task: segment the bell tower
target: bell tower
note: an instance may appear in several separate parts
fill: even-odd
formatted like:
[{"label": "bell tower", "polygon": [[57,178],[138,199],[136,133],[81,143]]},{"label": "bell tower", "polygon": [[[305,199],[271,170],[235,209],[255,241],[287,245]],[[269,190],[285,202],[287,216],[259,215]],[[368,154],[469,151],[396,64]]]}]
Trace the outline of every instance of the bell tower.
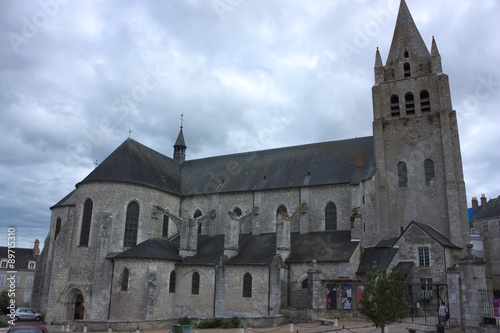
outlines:
[{"label": "bell tower", "polygon": [[374,225],[374,232],[385,238],[398,236],[402,227],[406,227],[412,220],[429,224],[452,240],[456,245],[464,246],[467,241],[468,233],[467,207],[457,124],[456,112],[452,109],[448,76],[442,72],[441,58],[433,36],[430,54],[415,24],[406,3],[402,0],[400,6],[392,42],[385,65],[377,47],[375,58],[375,84],[372,89],[373,107],[373,130],[377,170],[376,175],[377,196],[376,201],[378,221]]},{"label": "bell tower", "polygon": [[183,114],[181,114],[181,122],[180,131],[174,145],[174,150],[173,159],[180,163],[186,162],[185,161],[185,156],[186,156],[185,152],[187,148],[185,142],[183,134],[183,124],[184,120],[183,118]]}]

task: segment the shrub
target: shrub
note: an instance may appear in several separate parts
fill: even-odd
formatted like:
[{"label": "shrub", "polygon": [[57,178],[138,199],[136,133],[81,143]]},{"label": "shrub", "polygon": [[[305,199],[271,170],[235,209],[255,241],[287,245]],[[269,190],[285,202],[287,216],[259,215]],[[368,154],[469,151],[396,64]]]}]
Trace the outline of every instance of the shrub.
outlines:
[{"label": "shrub", "polygon": [[191,321],[188,316],[187,316],[180,318],[178,321],[179,324],[182,325],[191,325]]},{"label": "shrub", "polygon": [[233,317],[230,319],[212,318],[208,319],[204,319],[200,321],[197,325],[197,328],[202,329],[206,329],[221,328],[225,329],[230,328],[237,328],[241,326],[241,322],[239,318],[237,317]]}]

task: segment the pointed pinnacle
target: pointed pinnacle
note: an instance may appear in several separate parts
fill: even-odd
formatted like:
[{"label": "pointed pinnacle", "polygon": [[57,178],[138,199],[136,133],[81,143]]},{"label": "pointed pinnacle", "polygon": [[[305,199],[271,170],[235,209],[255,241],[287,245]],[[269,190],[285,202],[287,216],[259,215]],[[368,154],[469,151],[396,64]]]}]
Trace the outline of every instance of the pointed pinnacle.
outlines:
[{"label": "pointed pinnacle", "polygon": [[378,47],[377,48],[376,53],[375,64],[375,68],[379,67],[383,67],[383,65],[380,53]]},{"label": "pointed pinnacle", "polygon": [[441,55],[439,53],[439,49],[438,51],[437,45],[435,41],[434,36],[432,36],[432,41],[431,52],[431,56],[437,56]]}]

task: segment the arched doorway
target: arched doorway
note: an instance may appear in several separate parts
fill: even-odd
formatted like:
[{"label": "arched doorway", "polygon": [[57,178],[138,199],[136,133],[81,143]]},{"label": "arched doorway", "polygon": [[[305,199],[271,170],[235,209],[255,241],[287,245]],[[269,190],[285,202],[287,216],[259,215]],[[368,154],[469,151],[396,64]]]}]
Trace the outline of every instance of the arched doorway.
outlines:
[{"label": "arched doorway", "polygon": [[80,294],[76,295],[75,306],[74,319],[77,320],[84,319],[84,299],[82,295]]}]

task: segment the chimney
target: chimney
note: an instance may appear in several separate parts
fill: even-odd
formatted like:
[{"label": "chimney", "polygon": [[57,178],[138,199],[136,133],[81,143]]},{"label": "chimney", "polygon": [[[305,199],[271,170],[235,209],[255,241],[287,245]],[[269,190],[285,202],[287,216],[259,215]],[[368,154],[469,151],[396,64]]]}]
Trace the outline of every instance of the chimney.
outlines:
[{"label": "chimney", "polygon": [[34,255],[39,255],[40,253],[39,244],[39,240],[37,239],[35,239],[33,251]]},{"label": "chimney", "polygon": [[487,200],[484,193],[483,195],[482,193],[481,198],[481,204],[482,208],[480,209],[485,210],[486,210],[487,206]]},{"label": "chimney", "polygon": [[479,210],[477,197],[472,197],[472,207],[473,215],[477,214]]}]

